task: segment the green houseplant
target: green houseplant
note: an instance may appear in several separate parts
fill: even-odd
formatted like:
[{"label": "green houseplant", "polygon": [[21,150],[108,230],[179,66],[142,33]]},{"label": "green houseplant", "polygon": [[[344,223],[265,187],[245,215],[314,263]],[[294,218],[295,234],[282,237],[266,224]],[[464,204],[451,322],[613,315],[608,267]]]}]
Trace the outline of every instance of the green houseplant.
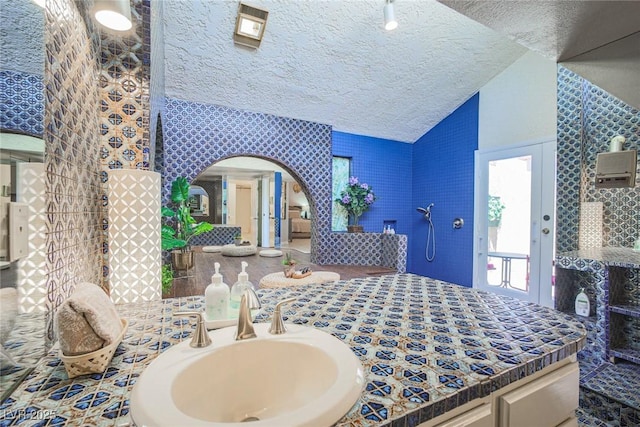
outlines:
[{"label": "green houseplant", "polygon": [[372,187],[365,183],[360,183],[358,177],[350,177],[346,188],[341,192],[340,197],[334,200],[339,204],[344,207],[351,219],[351,224],[347,227],[349,232],[362,232],[362,227],[358,224],[360,216],[371,207],[373,203],[377,198],[373,192]]},{"label": "green houseplant", "polygon": [[189,193],[190,185],[185,177],[178,177],[173,181],[171,189],[171,200],[173,207],[162,206],[161,215],[165,218],[165,222],[162,226],[161,233],[161,241],[162,249],[170,251],[174,267],[178,270],[189,270],[193,265],[193,253],[189,244],[190,239],[196,236],[210,231],[214,228],[212,224],[205,222],[198,223],[192,216],[189,204]]},{"label": "green houseplant", "polygon": [[488,204],[488,219],[490,227],[496,227],[500,226],[503,212],[506,206],[501,200],[500,196],[495,196],[489,195]]}]

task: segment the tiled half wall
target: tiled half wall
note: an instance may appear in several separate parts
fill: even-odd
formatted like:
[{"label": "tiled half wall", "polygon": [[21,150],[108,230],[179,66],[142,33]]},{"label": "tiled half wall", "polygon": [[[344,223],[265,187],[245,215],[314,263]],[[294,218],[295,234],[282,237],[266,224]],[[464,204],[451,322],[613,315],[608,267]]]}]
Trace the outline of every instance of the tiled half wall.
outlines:
[{"label": "tiled half wall", "polygon": [[[255,156],[270,160],[286,169],[301,184],[309,202],[313,220],[311,230],[311,262],[319,264],[341,264],[382,265],[382,254],[383,248],[380,234],[366,233],[361,234],[335,233],[331,232],[332,182],[331,126],[322,124],[264,114],[242,111],[220,106],[203,104],[167,98],[163,118],[163,200],[169,200],[171,181],[182,175],[191,181],[212,164],[223,159],[238,156]],[[400,254],[392,257],[396,265],[399,257],[403,266],[400,271],[406,270],[406,235],[404,239],[398,238]],[[365,248],[380,248],[372,251]],[[400,247],[401,239],[405,246]]]}]

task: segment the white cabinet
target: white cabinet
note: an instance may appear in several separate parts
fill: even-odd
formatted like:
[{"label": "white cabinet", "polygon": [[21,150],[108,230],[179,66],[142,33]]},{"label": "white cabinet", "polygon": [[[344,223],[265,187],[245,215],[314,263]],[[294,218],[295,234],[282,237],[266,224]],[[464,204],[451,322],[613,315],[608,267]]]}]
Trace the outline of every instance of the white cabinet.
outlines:
[{"label": "white cabinet", "polygon": [[579,378],[579,369],[575,354],[569,358],[550,366],[535,374],[524,378],[496,391],[483,399],[477,399],[427,422],[421,424],[417,427],[578,427],[574,412],[578,408]]},{"label": "white cabinet", "polygon": [[576,362],[544,375],[540,378],[503,395],[498,398],[499,412],[499,427],[506,427],[515,426],[522,427],[529,427],[556,426],[573,417],[578,406],[579,380],[579,370]]},{"label": "white cabinet", "polygon": [[494,427],[494,417],[492,411],[492,404],[487,403],[466,412],[458,416],[456,416],[444,422],[437,425],[437,427]]}]

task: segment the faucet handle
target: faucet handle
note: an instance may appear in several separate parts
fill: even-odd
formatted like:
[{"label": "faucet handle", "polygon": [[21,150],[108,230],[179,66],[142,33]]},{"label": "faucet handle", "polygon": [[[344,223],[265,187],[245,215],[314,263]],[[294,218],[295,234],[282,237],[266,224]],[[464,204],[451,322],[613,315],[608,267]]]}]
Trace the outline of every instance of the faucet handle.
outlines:
[{"label": "faucet handle", "polygon": [[204,317],[203,312],[191,311],[186,311],[182,312],[174,312],[173,315],[178,316],[192,316],[197,317],[196,329],[189,345],[194,348],[200,348],[205,347],[211,344],[211,340],[207,332]]},{"label": "faucet handle", "polygon": [[290,303],[297,299],[292,297],[293,298],[288,298],[279,302],[276,306],[274,312],[272,320],[271,325],[268,331],[271,334],[277,335],[280,334],[285,334],[286,330],[282,317],[281,310],[281,306],[285,304]]}]

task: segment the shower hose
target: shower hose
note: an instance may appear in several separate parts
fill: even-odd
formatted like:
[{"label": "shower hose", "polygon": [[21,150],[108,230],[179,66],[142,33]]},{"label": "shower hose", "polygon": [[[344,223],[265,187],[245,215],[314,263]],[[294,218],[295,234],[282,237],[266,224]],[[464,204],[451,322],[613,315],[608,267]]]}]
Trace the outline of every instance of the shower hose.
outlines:
[{"label": "shower hose", "polygon": [[[426,241],[425,257],[427,261],[431,262],[434,260],[436,252],[435,231],[433,223],[430,217],[428,219],[428,229]],[[430,250],[431,247],[431,252]]]}]

